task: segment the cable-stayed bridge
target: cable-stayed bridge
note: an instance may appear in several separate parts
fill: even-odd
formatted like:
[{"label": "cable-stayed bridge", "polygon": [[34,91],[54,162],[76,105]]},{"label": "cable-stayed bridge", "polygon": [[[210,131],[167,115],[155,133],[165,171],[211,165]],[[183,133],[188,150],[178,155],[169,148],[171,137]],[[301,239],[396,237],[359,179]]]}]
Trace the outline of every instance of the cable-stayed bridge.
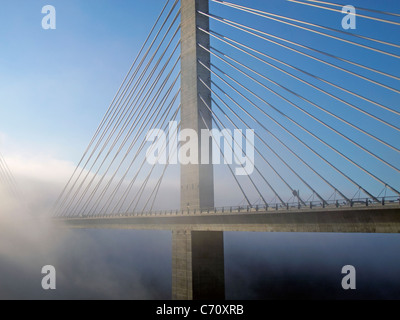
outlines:
[{"label": "cable-stayed bridge", "polygon": [[[399,13],[357,7],[356,15],[348,14],[348,23],[357,18],[357,29],[345,29],[344,15],[339,4],[313,0],[276,1],[276,6],[256,1],[246,6],[229,1],[205,0],[172,0],[167,1],[71,177],[57,201],[55,217],[72,228],[144,228],[173,230],[173,299],[224,298],[223,231],[366,232],[400,232],[400,166],[399,87],[400,74]],[[149,163],[149,154],[157,161]],[[202,131],[216,133],[203,136]]]}]

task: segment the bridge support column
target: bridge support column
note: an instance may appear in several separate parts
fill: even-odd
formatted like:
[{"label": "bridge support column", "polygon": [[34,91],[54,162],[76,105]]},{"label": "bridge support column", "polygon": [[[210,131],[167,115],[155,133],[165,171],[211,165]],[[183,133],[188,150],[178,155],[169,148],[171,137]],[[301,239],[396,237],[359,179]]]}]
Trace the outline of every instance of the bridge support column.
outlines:
[{"label": "bridge support column", "polygon": [[[211,88],[211,76],[208,70],[198,63],[198,60],[210,67],[210,54],[199,46],[210,47],[210,39],[208,35],[197,29],[197,25],[205,30],[209,29],[209,18],[202,15],[196,11],[209,12],[209,0],[181,0],[181,130],[192,129],[197,133],[197,143],[198,163],[181,165],[181,212],[192,210],[209,210],[214,207],[213,166],[211,162],[212,156],[211,144],[209,144],[209,164],[201,164],[201,129],[212,129],[212,112],[207,108],[211,108],[211,95],[209,90],[200,80],[204,81],[207,86]],[[224,265],[223,232],[210,232],[182,230],[172,232],[172,299],[224,299],[225,295],[224,278]]]},{"label": "bridge support column", "polygon": [[224,259],[223,232],[179,230],[174,230],[172,236],[172,299],[177,300],[225,300],[224,272]]},{"label": "bridge support column", "polygon": [[193,300],[192,272],[192,242],[191,231],[185,230],[173,230],[172,233],[172,300]]}]

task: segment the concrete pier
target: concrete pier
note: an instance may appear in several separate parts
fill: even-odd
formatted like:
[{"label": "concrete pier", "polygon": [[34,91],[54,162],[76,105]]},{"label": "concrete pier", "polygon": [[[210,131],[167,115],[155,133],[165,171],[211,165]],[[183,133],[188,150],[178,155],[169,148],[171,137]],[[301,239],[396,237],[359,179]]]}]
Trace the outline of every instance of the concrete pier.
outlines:
[{"label": "concrete pier", "polygon": [[[181,0],[181,130],[192,129],[197,133],[197,164],[181,164],[181,210],[189,210],[214,207],[214,195],[213,168],[212,164],[201,164],[201,129],[212,129],[211,96],[209,90],[199,79],[203,80],[211,88],[211,76],[209,71],[198,63],[198,59],[210,67],[210,54],[198,46],[199,43],[208,49],[210,42],[209,35],[197,29],[197,25],[205,30],[209,30],[209,18],[198,13],[197,10],[208,13],[209,9],[208,0]],[[173,232],[173,252],[172,256],[173,284],[172,295],[173,299],[224,299],[224,271],[223,232],[193,232],[189,230],[178,230]],[[209,144],[210,160],[212,156],[211,144]]]},{"label": "concrete pier", "polygon": [[223,300],[225,297],[224,272],[224,259],[223,232],[215,231],[172,230],[172,299],[177,300]]}]

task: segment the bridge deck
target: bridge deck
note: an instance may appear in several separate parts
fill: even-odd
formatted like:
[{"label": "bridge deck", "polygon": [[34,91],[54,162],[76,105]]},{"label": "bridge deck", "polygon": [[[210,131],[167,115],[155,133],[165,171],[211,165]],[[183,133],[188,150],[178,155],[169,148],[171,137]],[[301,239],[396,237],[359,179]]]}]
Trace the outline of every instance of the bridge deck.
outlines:
[{"label": "bridge deck", "polygon": [[72,218],[58,218],[54,220],[61,225],[70,228],[130,229],[177,230],[181,229],[188,230],[219,231],[247,231],[270,232],[335,232],[339,233],[346,232],[375,233],[400,233],[400,205],[389,205],[378,207],[362,207],[342,208],[308,209],[281,211],[222,212],[186,213],[170,213],[154,215],[149,214],[143,215],[98,217]]}]

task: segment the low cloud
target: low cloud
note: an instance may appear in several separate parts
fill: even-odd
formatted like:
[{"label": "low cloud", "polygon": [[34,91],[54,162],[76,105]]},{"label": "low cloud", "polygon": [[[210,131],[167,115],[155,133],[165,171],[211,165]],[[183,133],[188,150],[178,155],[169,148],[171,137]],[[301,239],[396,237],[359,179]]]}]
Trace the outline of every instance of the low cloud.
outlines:
[{"label": "low cloud", "polygon": [[[167,231],[103,230],[72,230],[56,227],[46,215],[51,212],[53,203],[74,169],[74,164],[47,156],[20,156],[6,155],[6,160],[20,187],[23,196],[14,197],[0,185],[0,299],[171,299],[171,233]],[[226,297],[230,299],[321,299],[325,298],[342,299],[399,299],[400,278],[398,273],[400,244],[398,235],[259,233],[229,233],[225,234],[225,253]],[[353,264],[357,270],[357,291],[343,291],[339,284],[342,278],[341,267],[347,264]],[[48,264],[53,265],[57,272],[57,289],[45,291],[41,287],[41,268]],[[171,194],[176,192],[175,186],[177,182],[167,180],[165,185]]]},{"label": "low cloud", "polygon": [[[14,195],[4,186],[0,186],[0,299],[153,299],[170,297],[170,269],[161,266],[170,265],[170,232],[148,232],[109,230],[71,230],[54,225],[50,217],[54,202],[74,169],[74,164],[47,156],[33,156],[7,155],[5,158],[19,186],[20,194]],[[57,289],[45,291],[41,286],[42,275],[41,268],[47,264],[55,266],[57,273]],[[142,244],[144,240],[150,245],[144,250]],[[155,260],[157,264],[151,268],[151,260]]]}]

